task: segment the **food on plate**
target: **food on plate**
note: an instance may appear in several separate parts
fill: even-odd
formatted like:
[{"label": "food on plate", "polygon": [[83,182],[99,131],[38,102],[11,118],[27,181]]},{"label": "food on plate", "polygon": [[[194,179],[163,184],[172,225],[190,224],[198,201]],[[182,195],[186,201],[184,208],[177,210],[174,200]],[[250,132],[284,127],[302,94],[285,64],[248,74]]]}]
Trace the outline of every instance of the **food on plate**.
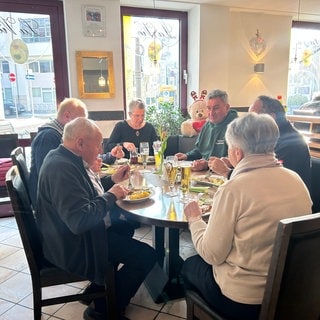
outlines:
[{"label": "food on plate", "polygon": [[193,178],[194,181],[200,184],[203,184],[213,186],[219,186],[223,184],[226,180],[227,179],[222,176],[214,175],[205,175],[201,176],[197,176]]},{"label": "food on plate", "polygon": [[114,167],[102,167],[101,170],[101,172],[107,175],[111,175],[115,173],[116,172],[116,168]]},{"label": "food on plate", "polygon": [[206,186],[190,186],[189,191],[191,192],[202,193],[206,193],[210,187]]},{"label": "food on plate", "polygon": [[222,185],[225,181],[225,179],[215,176],[209,176],[208,179],[208,181],[214,184],[220,186],[218,185]]},{"label": "food on plate", "polygon": [[149,197],[151,195],[151,191],[149,190],[136,190],[129,192],[128,197],[128,199],[133,200],[137,200]]},{"label": "food on plate", "polygon": [[198,206],[200,207],[202,214],[203,214],[207,213],[211,210],[212,206],[208,204],[202,204]]}]

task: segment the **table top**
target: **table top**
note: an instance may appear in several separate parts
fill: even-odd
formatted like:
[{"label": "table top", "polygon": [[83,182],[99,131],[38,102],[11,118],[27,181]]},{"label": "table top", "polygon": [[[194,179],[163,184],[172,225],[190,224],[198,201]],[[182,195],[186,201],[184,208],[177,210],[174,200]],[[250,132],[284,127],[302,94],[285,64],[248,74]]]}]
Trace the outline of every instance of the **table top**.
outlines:
[{"label": "table top", "polygon": [[[166,194],[168,187],[166,181],[162,180],[157,173],[149,172],[143,174],[146,186],[150,188],[153,194],[150,198],[140,202],[134,203],[121,200],[117,200],[117,205],[128,213],[129,218],[141,223],[165,227],[180,228],[187,228],[187,221],[184,212],[184,208],[185,204],[181,201],[181,197],[179,195],[179,190],[177,190],[178,196],[171,197]],[[212,197],[216,189],[215,187],[212,187],[209,196]],[[206,217],[211,213],[208,213],[203,215]],[[197,193],[192,196],[197,197]]]}]

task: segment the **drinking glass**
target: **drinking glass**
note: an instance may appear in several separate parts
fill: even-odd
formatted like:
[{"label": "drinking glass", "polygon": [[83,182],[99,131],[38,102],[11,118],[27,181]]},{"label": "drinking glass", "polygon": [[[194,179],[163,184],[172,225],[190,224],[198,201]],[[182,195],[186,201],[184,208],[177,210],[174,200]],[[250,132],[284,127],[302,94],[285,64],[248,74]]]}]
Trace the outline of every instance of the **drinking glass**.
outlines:
[{"label": "drinking glass", "polygon": [[182,162],[181,165],[181,182],[180,187],[182,194],[181,202],[186,203],[188,202],[188,197],[191,180],[191,164],[186,162]]},{"label": "drinking glass", "polygon": [[140,154],[142,158],[143,162],[143,169],[145,173],[146,171],[147,163],[147,159],[149,155],[149,143],[147,142],[140,142]]},{"label": "drinking glass", "polygon": [[174,190],[175,183],[177,174],[178,165],[178,161],[177,157],[173,156],[167,156],[165,160],[164,167],[165,167],[166,175],[167,183],[168,181],[170,191],[165,194],[169,196],[171,196],[172,197],[177,195],[177,194]]}]

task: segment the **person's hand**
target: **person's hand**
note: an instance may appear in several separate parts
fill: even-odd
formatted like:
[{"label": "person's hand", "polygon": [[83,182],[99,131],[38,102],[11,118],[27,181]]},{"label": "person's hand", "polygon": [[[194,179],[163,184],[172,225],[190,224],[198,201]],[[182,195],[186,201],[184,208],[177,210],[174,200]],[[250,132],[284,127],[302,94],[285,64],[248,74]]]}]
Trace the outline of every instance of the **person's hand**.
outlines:
[{"label": "person's hand", "polygon": [[227,163],[229,163],[229,161],[225,161],[223,160],[228,158],[224,158],[210,157],[208,163],[208,165],[211,171],[215,172],[217,174],[227,177],[231,169],[228,167]]},{"label": "person's hand", "polygon": [[124,157],[125,155],[124,151],[123,150],[121,145],[118,145],[114,147],[111,151],[111,155],[116,158],[119,159]]},{"label": "person's hand", "polygon": [[124,186],[119,184],[116,184],[112,186],[107,192],[114,194],[117,200],[122,199],[124,199],[127,195],[129,193],[129,189]]},{"label": "person's hand", "polygon": [[232,168],[233,167],[229,159],[230,158],[224,157],[219,158],[226,163],[225,164],[228,166],[226,167]]},{"label": "person's hand", "polygon": [[204,159],[201,159],[193,161],[192,166],[192,170],[195,171],[200,171],[207,170],[208,168],[208,162]]},{"label": "person's hand", "polygon": [[102,163],[102,159],[99,157],[95,160],[94,164],[92,164],[90,168],[93,172],[98,173],[100,172]]},{"label": "person's hand", "polygon": [[202,218],[202,213],[197,201],[190,201],[184,208],[184,213],[189,223],[190,222],[191,222],[199,220]]},{"label": "person's hand", "polygon": [[124,148],[130,152],[131,151],[135,151],[136,149],[136,147],[133,143],[129,142],[124,142],[123,145]]},{"label": "person's hand", "polygon": [[112,176],[112,180],[114,183],[118,183],[128,179],[129,178],[130,170],[130,166],[128,165],[122,165],[124,166],[120,166],[117,170]]},{"label": "person's hand", "polygon": [[187,160],[187,155],[183,153],[176,153],[175,156],[177,157],[179,161],[182,160]]}]

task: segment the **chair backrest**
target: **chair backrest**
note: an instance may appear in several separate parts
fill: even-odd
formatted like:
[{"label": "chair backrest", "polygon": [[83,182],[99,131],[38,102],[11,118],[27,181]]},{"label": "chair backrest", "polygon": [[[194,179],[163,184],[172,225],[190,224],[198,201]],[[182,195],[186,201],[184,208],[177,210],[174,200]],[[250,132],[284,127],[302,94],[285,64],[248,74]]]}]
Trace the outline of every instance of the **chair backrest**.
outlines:
[{"label": "chair backrest", "polygon": [[27,165],[26,160],[23,151],[24,150],[20,147],[16,147],[11,153],[11,157],[13,164],[17,166],[20,176],[23,182],[28,195],[30,201],[30,196],[28,186],[29,176],[30,174]]},{"label": "chair backrest", "polygon": [[12,166],[6,174],[6,183],[12,206],[19,231],[31,273],[34,271],[38,273],[41,268],[43,260],[42,246],[41,245],[40,236],[35,219],[34,215],[25,186],[19,173],[17,166]]},{"label": "chair backrest", "polygon": [[320,213],[316,214],[281,220],[278,227],[265,290],[260,316],[260,320],[271,319],[320,319],[320,217]]},{"label": "chair backrest", "polygon": [[14,133],[10,134],[0,134],[0,158],[10,158],[11,151],[17,147],[19,146],[18,139],[18,134]]}]

